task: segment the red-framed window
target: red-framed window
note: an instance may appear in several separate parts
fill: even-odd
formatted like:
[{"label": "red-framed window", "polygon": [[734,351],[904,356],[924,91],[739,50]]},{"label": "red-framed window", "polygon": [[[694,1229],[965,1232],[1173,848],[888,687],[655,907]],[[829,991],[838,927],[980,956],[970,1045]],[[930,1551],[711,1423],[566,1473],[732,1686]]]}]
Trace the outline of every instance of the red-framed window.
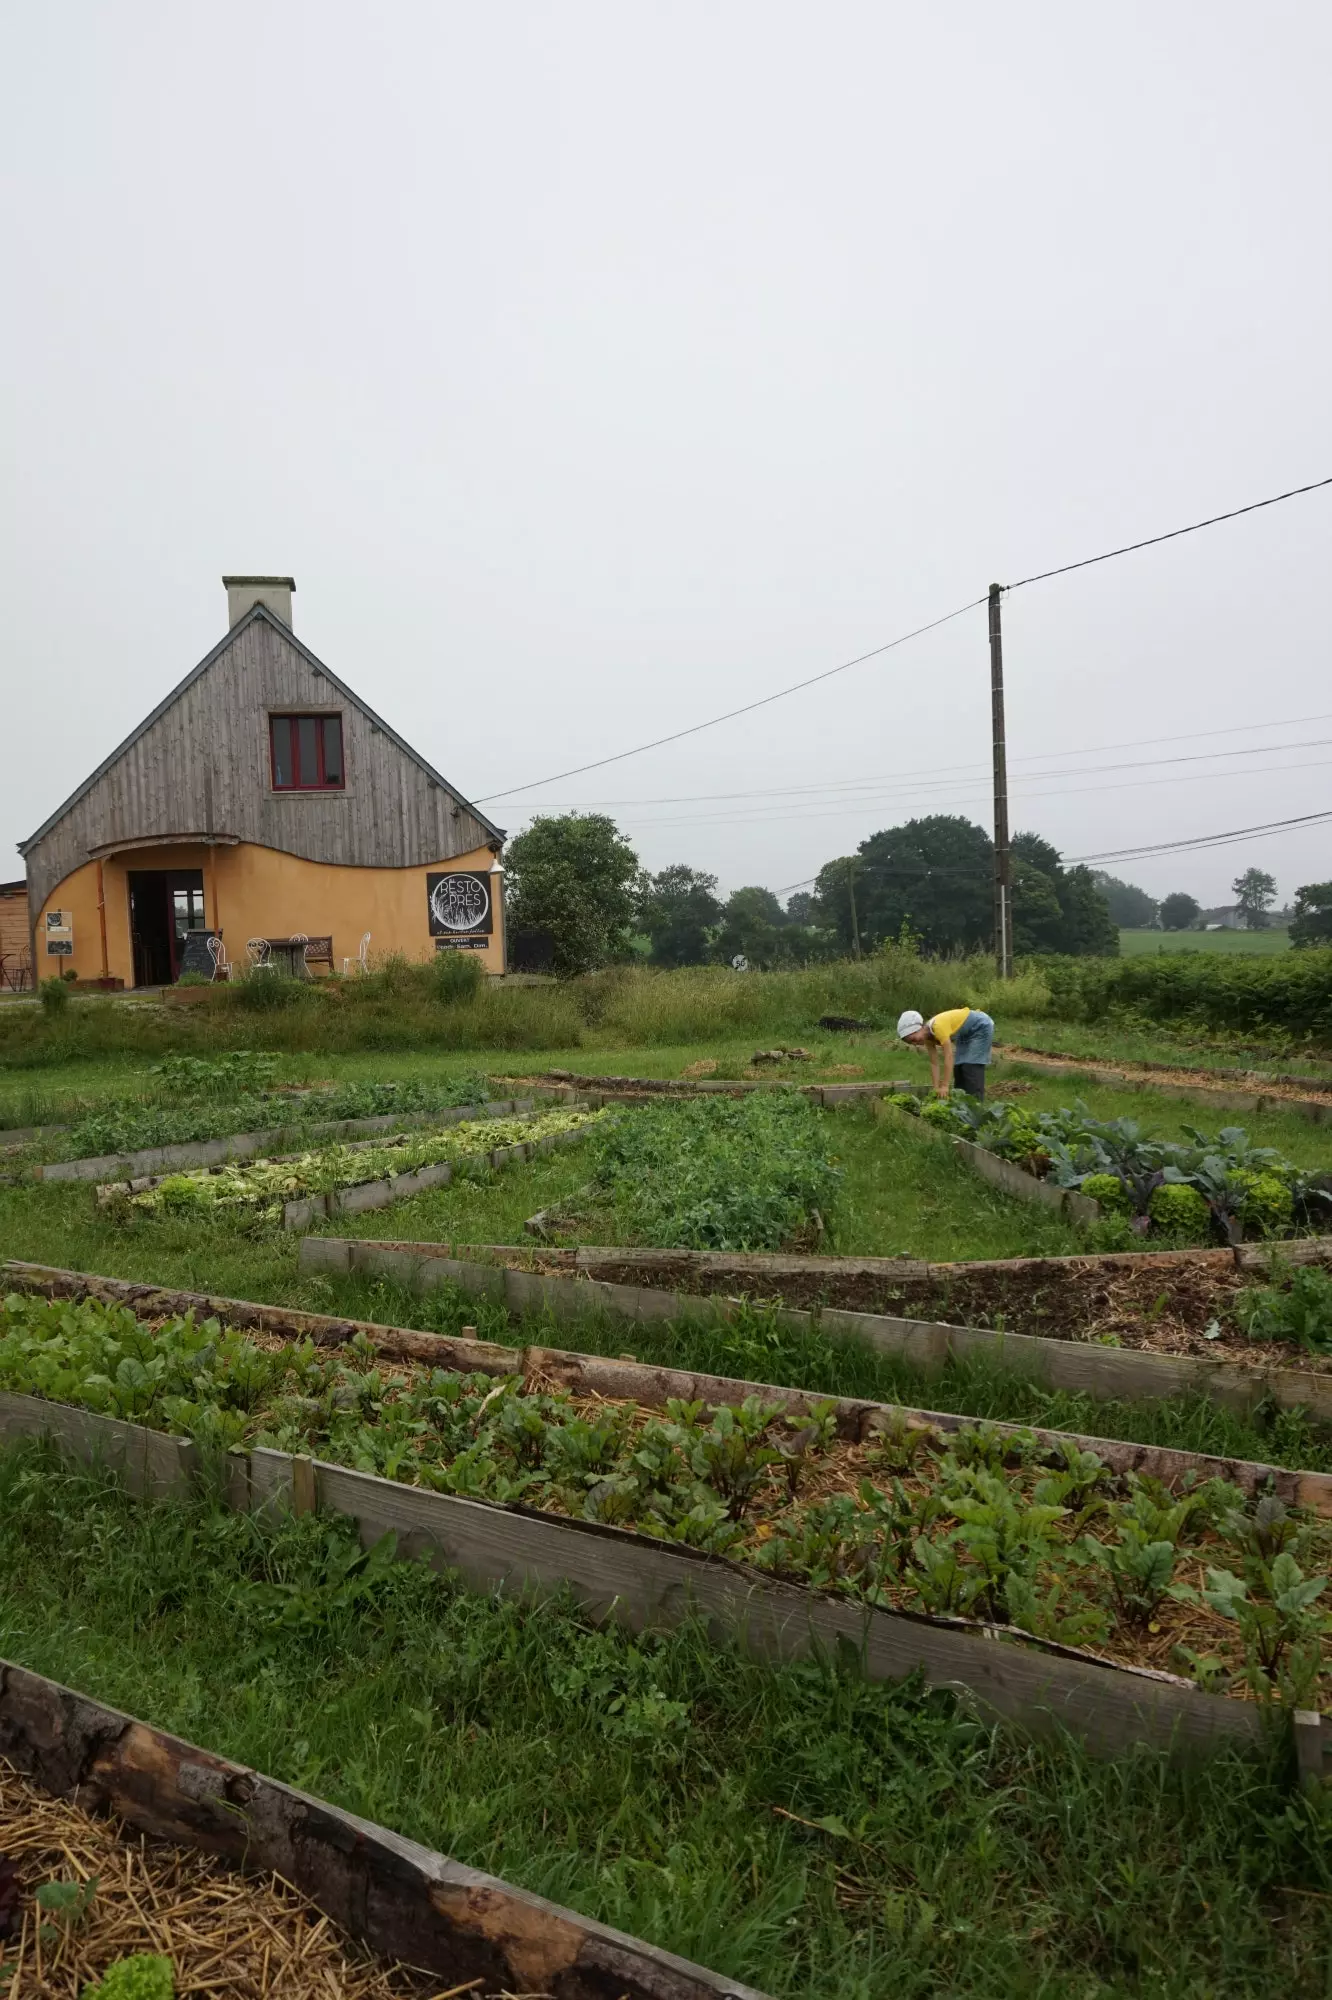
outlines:
[{"label": "red-framed window", "polygon": [[272,782],[274,790],[321,789],[344,789],[345,773],[341,715],[270,715],[270,753]]}]

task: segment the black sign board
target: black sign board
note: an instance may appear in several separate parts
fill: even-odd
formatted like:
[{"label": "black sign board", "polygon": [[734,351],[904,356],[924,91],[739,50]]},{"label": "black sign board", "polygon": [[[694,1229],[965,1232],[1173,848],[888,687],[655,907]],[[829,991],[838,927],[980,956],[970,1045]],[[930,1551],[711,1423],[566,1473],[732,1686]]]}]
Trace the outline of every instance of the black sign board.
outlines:
[{"label": "black sign board", "polygon": [[493,932],[493,907],[490,879],[487,874],[457,871],[427,873],[426,880],[430,936],[438,941],[478,940],[476,948],[481,948]]},{"label": "black sign board", "polygon": [[214,931],[199,929],[187,932],[182,944],[178,977],[188,973],[199,974],[211,980],[214,974],[214,962],[209,949],[209,941],[220,935]]},{"label": "black sign board", "polygon": [[61,956],[72,956],[74,948],[72,938],[52,938],[47,940],[46,949],[48,955]]}]

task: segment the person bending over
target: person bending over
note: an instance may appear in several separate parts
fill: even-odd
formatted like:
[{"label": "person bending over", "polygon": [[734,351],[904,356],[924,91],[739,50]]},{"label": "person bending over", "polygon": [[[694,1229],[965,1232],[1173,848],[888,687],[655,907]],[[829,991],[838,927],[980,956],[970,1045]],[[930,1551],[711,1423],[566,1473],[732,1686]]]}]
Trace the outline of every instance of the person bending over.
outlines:
[{"label": "person bending over", "polygon": [[945,1097],[955,1087],[983,1100],[985,1093],[986,1067],[990,1061],[994,1030],[993,1018],[979,1010],[963,1007],[941,1011],[926,1021],[918,1011],[908,1009],[900,1017],[897,1030],[899,1038],[912,1045],[928,1049],[933,1086],[938,1094]]}]

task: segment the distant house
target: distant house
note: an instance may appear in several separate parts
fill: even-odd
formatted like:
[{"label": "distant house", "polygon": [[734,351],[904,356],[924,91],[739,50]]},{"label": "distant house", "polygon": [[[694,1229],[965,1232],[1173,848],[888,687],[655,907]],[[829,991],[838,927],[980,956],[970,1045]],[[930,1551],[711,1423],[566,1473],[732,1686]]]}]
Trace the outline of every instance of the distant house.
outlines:
[{"label": "distant house", "polygon": [[183,964],[210,966],[206,936],[218,937],[232,965],[264,957],[326,973],[357,957],[366,932],[371,953],[428,959],[438,950],[467,949],[491,973],[503,972],[505,948],[500,859],[504,835],[293,634],[291,578],[227,577],[229,633],[22,845],[38,975],[60,970],[131,986],[163,985],[179,977]]}]

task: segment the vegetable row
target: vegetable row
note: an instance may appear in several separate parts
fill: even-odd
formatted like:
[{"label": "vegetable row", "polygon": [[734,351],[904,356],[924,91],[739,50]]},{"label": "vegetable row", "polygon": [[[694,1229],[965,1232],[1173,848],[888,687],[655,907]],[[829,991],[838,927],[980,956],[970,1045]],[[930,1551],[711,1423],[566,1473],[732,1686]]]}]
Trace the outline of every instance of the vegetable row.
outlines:
[{"label": "vegetable row", "polygon": [[407,1173],[448,1161],[461,1161],[517,1144],[532,1144],[595,1124],[605,1113],[557,1109],[531,1116],[496,1117],[462,1121],[442,1131],[414,1133],[368,1145],[330,1145],[281,1159],[231,1163],[164,1176],[155,1185],[132,1194],[127,1183],[109,1191],[126,1212],[187,1214],[226,1211],[248,1214],[263,1222],[280,1219],[286,1201]]},{"label": "vegetable row", "polygon": [[443,1492],[612,1524],[751,1564],[766,1572],[891,1609],[984,1620],[1116,1660],[1191,1674],[1203,1687],[1297,1708],[1332,1704],[1332,1621],[1328,1600],[1332,1527],[1268,1495],[1252,1501],[1220,1479],[1169,1487],[1147,1476],[1114,1472],[1092,1451],[980,1425],[944,1435],[904,1417],[863,1445],[838,1438],[832,1403],[799,1415],[753,1396],[739,1407],[670,1402],[663,1415],[631,1402],[586,1404],[509,1379],[383,1364],[363,1336],[333,1356],[304,1343],[267,1342],[189,1315],[149,1325],[126,1308],[13,1294],[0,1310],[0,1389],[47,1397],[189,1437],[212,1450],[264,1444]]},{"label": "vegetable row", "polygon": [[1136,1234],[1154,1233],[1181,1244],[1288,1236],[1302,1230],[1332,1228],[1332,1173],[1300,1169],[1273,1148],[1253,1145],[1242,1127],[1229,1125],[1213,1135],[1186,1125],[1187,1144],[1158,1139],[1132,1119],[1099,1120],[1079,1101],[1071,1108],[1036,1113],[1010,1103],[983,1104],[961,1093],[917,1106],[912,1099],[899,1100],[902,1107],[939,1129],[965,1139],[1058,1186],[1082,1191]]}]

